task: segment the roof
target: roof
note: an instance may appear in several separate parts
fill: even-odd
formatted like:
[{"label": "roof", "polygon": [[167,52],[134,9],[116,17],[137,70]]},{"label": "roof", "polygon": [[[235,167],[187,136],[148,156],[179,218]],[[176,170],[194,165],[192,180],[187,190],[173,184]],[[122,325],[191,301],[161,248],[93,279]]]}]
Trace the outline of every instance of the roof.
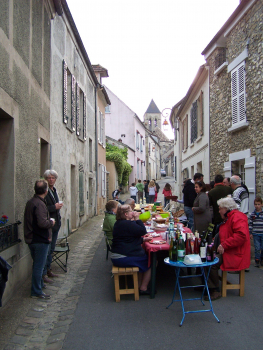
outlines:
[{"label": "roof", "polygon": [[144,113],[161,113],[153,100],[153,98],[150,103],[146,112]]},{"label": "roof", "polygon": [[213,38],[202,52],[202,53],[200,54],[205,55],[220,38],[224,33],[225,31],[229,26],[240,14],[243,10],[249,3],[253,3],[253,0],[242,0],[236,9],[225,23]]},{"label": "roof", "polygon": [[100,65],[101,64],[94,64],[96,65],[92,65],[94,72],[100,73],[100,76],[103,77],[109,77],[108,72],[108,70]]}]

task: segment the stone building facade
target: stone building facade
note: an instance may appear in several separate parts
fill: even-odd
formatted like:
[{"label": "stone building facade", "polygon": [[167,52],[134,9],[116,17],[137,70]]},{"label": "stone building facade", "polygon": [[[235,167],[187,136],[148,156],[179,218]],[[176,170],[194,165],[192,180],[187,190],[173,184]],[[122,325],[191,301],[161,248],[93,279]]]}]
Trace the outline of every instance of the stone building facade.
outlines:
[{"label": "stone building facade", "polygon": [[59,176],[55,185],[64,204],[61,210],[62,224],[59,234],[59,238],[68,235],[71,231],[80,226],[90,217],[94,216],[97,212],[98,154],[98,132],[97,123],[99,116],[96,108],[98,81],[73,19],[66,2],[63,2],[63,16],[56,16],[52,22],[51,27],[51,109],[50,117],[51,121],[50,137],[51,141],[50,161],[51,167],[57,171]]},{"label": "stone building facade", "polygon": [[[50,76],[51,24],[52,20],[57,14],[61,14],[61,7],[56,8],[55,2],[48,0],[22,1],[18,0],[2,0],[0,4],[0,215],[8,215],[10,225],[20,220],[23,224],[23,215],[26,202],[34,193],[34,183],[42,175],[44,170],[49,166],[50,138]],[[7,241],[1,233],[0,238],[0,255],[12,265],[9,275],[9,279],[5,293],[3,303],[6,301],[31,272],[32,262],[28,247],[23,238],[23,225],[19,225],[18,238],[22,242],[14,241],[8,247],[4,244],[11,239],[10,235]],[[56,1],[58,7],[60,2]]]},{"label": "stone building facade", "polygon": [[228,177],[236,173],[240,173],[250,192],[249,210],[253,210],[253,200],[256,194],[263,196],[262,179],[262,147],[263,143],[262,104],[262,75],[263,51],[262,47],[263,19],[263,1],[243,0],[227,21],[207,46],[202,53],[209,67],[210,111],[210,179],[212,180],[215,174],[220,173]]}]

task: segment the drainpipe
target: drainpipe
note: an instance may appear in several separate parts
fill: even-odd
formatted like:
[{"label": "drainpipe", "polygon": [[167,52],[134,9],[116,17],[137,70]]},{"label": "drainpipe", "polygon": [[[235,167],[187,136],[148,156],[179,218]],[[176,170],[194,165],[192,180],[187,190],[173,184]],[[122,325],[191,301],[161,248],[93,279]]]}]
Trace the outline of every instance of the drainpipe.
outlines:
[{"label": "drainpipe", "polygon": [[98,184],[98,143],[97,126],[97,90],[100,86],[98,83],[97,86],[95,88],[95,160],[96,178],[96,187],[95,204],[95,208],[94,215],[97,215],[97,202]]}]

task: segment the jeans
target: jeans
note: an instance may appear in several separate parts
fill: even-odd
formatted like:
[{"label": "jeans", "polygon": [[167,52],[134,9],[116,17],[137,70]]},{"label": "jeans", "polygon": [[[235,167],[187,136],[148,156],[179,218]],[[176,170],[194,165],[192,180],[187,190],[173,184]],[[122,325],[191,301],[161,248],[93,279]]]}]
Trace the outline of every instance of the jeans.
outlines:
[{"label": "jeans", "polygon": [[49,248],[46,263],[43,273],[43,275],[45,275],[47,274],[47,270],[49,270],[51,269],[52,255],[55,249],[55,247],[58,235],[58,231],[54,232],[52,232],[52,241],[49,245]]},{"label": "jeans", "polygon": [[170,203],[170,199],[167,199],[164,195],[164,206],[165,208],[167,204]]},{"label": "jeans", "polygon": [[42,277],[47,258],[47,256],[50,244],[40,243],[32,243],[34,244],[29,244],[31,255],[33,262],[32,280],[31,293],[32,296],[37,296],[43,294],[42,289],[44,283]]},{"label": "jeans", "polygon": [[192,231],[194,224],[194,214],[191,207],[184,206],[184,210],[187,218],[188,220],[188,226]]},{"label": "jeans", "polygon": [[145,193],[146,203],[149,203],[149,193]]},{"label": "jeans", "polygon": [[259,260],[263,261],[263,234],[256,234],[254,235],[253,235],[255,251],[255,260]]},{"label": "jeans", "polygon": [[136,196],[131,196],[132,200],[133,198],[136,204]]}]

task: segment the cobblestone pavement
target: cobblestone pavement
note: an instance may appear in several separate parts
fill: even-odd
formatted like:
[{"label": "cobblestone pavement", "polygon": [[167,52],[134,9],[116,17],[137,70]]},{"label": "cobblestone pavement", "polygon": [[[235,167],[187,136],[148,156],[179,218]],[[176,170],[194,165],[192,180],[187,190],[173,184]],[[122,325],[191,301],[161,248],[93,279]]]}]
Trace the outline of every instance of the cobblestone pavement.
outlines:
[{"label": "cobblestone pavement", "polygon": [[95,252],[103,237],[101,227],[104,215],[100,215],[92,218],[76,231],[68,238],[70,249],[68,264],[68,272],[64,273],[59,267],[52,265],[54,273],[59,274],[59,278],[54,278],[54,284],[47,284],[46,293],[51,295],[51,300],[40,300],[30,298],[30,288],[31,282],[30,278],[26,281],[16,294],[0,311],[0,350],[37,349],[54,350],[61,349],[67,331],[73,319],[75,311],[85,278],[87,274]]}]

